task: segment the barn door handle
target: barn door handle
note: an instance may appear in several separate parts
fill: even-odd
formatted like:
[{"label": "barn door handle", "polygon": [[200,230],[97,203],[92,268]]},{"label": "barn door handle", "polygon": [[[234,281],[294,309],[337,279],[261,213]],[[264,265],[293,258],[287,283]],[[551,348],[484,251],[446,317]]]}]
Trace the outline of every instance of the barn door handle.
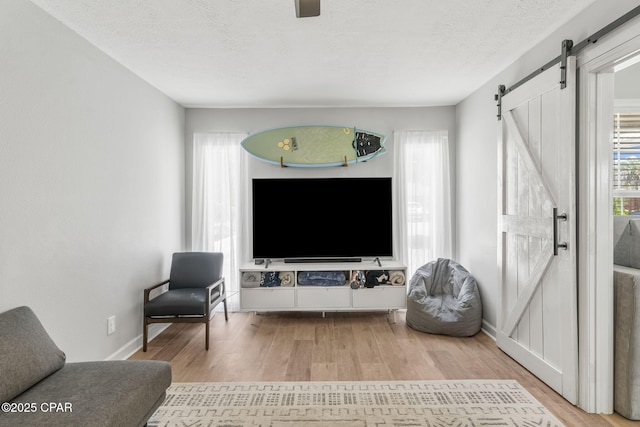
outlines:
[{"label": "barn door handle", "polygon": [[558,221],[566,221],[568,217],[566,213],[558,214],[558,209],[553,207],[553,231],[554,253],[553,251],[554,257],[558,255],[559,248],[562,248],[563,250],[567,250],[568,246],[567,242],[560,243],[558,240],[559,235],[558,226]]}]

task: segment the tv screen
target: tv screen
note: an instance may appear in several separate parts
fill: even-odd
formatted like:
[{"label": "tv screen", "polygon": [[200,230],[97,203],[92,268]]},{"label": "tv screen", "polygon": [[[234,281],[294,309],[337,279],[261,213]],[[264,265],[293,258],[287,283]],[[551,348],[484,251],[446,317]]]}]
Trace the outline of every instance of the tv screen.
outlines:
[{"label": "tv screen", "polygon": [[253,259],[276,259],[362,257],[391,257],[393,253],[392,188],[391,177],[379,178],[341,178],[253,179],[252,188],[253,216]]}]

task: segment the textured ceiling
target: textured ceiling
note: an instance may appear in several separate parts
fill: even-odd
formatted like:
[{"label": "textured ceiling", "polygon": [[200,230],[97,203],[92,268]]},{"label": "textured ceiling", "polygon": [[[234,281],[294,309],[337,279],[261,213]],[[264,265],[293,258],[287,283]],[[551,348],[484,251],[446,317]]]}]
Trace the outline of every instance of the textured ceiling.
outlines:
[{"label": "textured ceiling", "polygon": [[302,107],[325,106],[427,106],[456,104],[595,0],[322,0],[320,17],[296,19],[293,0],[33,0],[36,4],[155,87],[186,107]]}]

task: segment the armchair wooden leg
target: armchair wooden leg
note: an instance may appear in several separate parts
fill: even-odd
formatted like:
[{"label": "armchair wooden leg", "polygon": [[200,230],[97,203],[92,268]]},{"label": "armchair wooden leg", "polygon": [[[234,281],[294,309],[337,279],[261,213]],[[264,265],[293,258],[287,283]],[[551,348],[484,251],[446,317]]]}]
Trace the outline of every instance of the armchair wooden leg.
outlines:
[{"label": "armchair wooden leg", "polygon": [[205,334],[205,348],[208,352],[209,346],[209,331],[211,318],[208,315],[206,318],[205,329],[206,327]]},{"label": "armchair wooden leg", "polygon": [[145,352],[147,351],[148,331],[148,324],[147,319],[148,318],[144,317],[143,322],[143,352]]},{"label": "armchair wooden leg", "polygon": [[226,297],[223,301],[225,317],[225,320],[228,321],[228,317],[227,304]]}]

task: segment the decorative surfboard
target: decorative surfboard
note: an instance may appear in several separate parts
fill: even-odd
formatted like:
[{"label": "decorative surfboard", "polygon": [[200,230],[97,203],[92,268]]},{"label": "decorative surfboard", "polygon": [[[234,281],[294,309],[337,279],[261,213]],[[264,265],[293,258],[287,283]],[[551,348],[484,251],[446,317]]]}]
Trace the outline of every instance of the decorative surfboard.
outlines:
[{"label": "decorative surfboard", "polygon": [[289,166],[300,167],[317,167],[340,166],[366,161],[386,152],[384,144],[386,136],[382,134],[352,127],[330,126],[293,126],[271,129],[255,133],[244,139],[241,143],[242,147],[250,154],[258,159],[285,167]]}]

